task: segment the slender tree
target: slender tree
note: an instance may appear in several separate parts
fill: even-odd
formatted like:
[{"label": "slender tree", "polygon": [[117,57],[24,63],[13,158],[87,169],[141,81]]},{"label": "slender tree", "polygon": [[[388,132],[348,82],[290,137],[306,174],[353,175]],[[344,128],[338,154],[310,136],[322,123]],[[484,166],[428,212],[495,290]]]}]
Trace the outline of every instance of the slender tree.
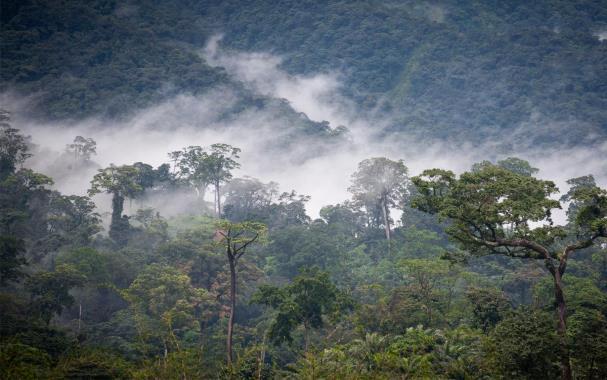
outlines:
[{"label": "slender tree", "polygon": [[226,144],[213,144],[209,148],[205,148],[198,146],[190,146],[179,151],[169,153],[169,156],[177,169],[176,175],[177,179],[190,186],[196,191],[197,197],[203,201],[206,190],[209,185],[212,185],[214,189],[214,204],[216,215],[221,217],[221,201],[220,186],[229,181],[232,177],[232,170],[240,167],[240,165],[236,160],[239,156],[241,150]]},{"label": "slender tree", "polygon": [[221,184],[228,182],[232,177],[232,170],[240,167],[240,164],[235,160],[239,158],[240,149],[227,144],[212,144],[206,153],[204,159],[204,169],[207,174],[209,182],[214,186],[216,211],[218,217],[221,217],[221,199],[220,188]]},{"label": "slender tree", "polygon": [[[599,240],[607,237],[607,192],[588,181],[571,180],[573,187],[563,200],[569,201],[574,205],[568,228],[552,225],[551,210],[561,208],[560,202],[551,197],[558,191],[553,182],[541,180],[496,165],[485,165],[476,171],[464,173],[458,179],[452,172],[438,169],[427,170],[413,180],[420,194],[413,202],[414,206],[424,211],[437,214],[448,221],[447,233],[465,249],[477,255],[496,254],[518,258],[541,260],[553,278],[554,292],[558,321],[557,331],[560,337],[562,379],[568,380],[572,378],[570,359],[566,338],[567,326],[566,302],[562,280],[570,257],[577,251],[591,246]],[[532,224],[544,223],[533,229]],[[574,186],[581,181],[585,186]]]},{"label": "slender tree", "polygon": [[267,228],[263,223],[251,222],[233,223],[226,221],[222,221],[217,224],[215,240],[225,250],[230,272],[230,289],[229,293],[230,299],[230,313],[228,322],[227,339],[226,344],[227,364],[231,366],[233,359],[233,329],[236,312],[237,294],[237,273],[238,263],[240,259],[246,252],[248,247],[255,243],[260,244],[265,243],[267,235]]}]

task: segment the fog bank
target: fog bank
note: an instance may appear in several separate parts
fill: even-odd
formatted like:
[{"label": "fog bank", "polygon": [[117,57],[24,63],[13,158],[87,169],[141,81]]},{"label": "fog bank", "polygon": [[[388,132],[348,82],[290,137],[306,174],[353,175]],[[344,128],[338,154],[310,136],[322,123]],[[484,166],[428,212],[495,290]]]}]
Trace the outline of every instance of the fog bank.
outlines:
[{"label": "fog bank", "polygon": [[[57,161],[67,145],[78,135],[92,138],[97,141],[97,155],[92,159],[102,167],[111,164],[129,164],[140,161],[156,166],[169,161],[167,153],[192,145],[207,146],[218,141],[242,148],[241,167],[234,176],[253,176],[265,182],[277,181],[283,191],[294,189],[299,193],[312,196],[307,208],[312,217],[316,217],[322,206],[341,202],[349,198],[350,175],[355,171],[358,163],[365,158],[383,156],[393,159],[403,159],[413,176],[428,168],[438,167],[460,172],[467,170],[475,162],[516,156],[527,160],[540,169],[539,176],[556,182],[561,191],[567,191],[566,179],[593,173],[600,185],[607,188],[607,141],[597,141],[592,145],[543,148],[535,149],[524,141],[512,145],[511,150],[497,149],[493,140],[476,144],[447,141],[431,141],[414,136],[401,135],[377,138],[378,129],[389,122],[391,114],[369,120],[366,115],[359,114],[351,102],[340,95],[340,72],[303,76],[290,75],[280,68],[281,57],[261,52],[225,52],[220,47],[220,38],[213,38],[201,53],[211,64],[223,66],[233,78],[244,82],[250,90],[266,96],[287,100],[295,111],[304,113],[314,121],[329,121],[331,126],[345,125],[351,130],[351,140],[323,149],[317,149],[324,144],[318,137],[293,137],[288,125],[284,125],[274,109],[248,109],[226,120],[222,115],[238,101],[238,95],[229,88],[220,88],[203,95],[182,94],[149,108],[137,111],[129,120],[110,122],[94,118],[73,124],[31,122],[25,113],[27,102],[5,94],[2,101],[14,112],[13,125],[28,134],[39,147],[36,155],[28,164],[37,170],[56,177],[56,187],[64,193],[85,194],[95,170],[94,166],[83,173],[58,172]],[[545,124],[537,127],[545,132],[552,126]],[[523,140],[528,136],[515,134],[510,137]],[[561,221],[565,218],[561,212],[555,217]]]}]

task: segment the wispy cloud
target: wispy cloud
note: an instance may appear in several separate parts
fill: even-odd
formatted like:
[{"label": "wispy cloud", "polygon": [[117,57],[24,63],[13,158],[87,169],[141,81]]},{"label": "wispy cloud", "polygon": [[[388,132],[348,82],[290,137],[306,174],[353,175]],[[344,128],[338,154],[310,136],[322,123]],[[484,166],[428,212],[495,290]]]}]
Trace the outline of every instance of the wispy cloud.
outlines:
[{"label": "wispy cloud", "polygon": [[[607,186],[607,141],[546,147],[532,144],[533,134],[548,135],[563,128],[575,128],[575,124],[555,126],[544,120],[533,120],[510,135],[474,144],[452,140],[435,140],[403,134],[379,138],[376,132],[389,122],[391,115],[373,116],[359,113],[349,100],[340,95],[340,76],[338,72],[301,76],[288,74],[280,68],[281,58],[267,53],[227,52],[220,49],[219,38],[213,38],[201,53],[211,64],[223,66],[236,79],[243,81],[252,91],[272,97],[286,99],[294,109],[317,121],[328,120],[332,126],[345,125],[352,131],[352,141],[323,150],[314,151],[320,140],[302,138],[288,142],[290,125],[284,125],[276,110],[251,108],[227,119],[220,116],[238,101],[238,95],[229,88],[220,88],[200,96],[182,94],[155,106],[139,111],[127,120],[112,123],[94,118],[74,124],[32,122],[26,118],[22,103],[5,96],[6,103],[15,110],[15,126],[32,135],[35,143],[40,145],[40,152],[30,164],[39,170],[53,174],[53,163],[76,135],[91,137],[98,142],[98,156],[93,159],[101,165],[134,163],[139,160],[156,166],[168,161],[167,153],[190,145],[208,145],[221,141],[242,148],[242,168],[235,174],[253,176],[265,181],[277,181],[283,190],[293,189],[312,197],[307,210],[315,217],[322,206],[341,202],[350,196],[347,191],[352,174],[361,160],[371,157],[383,156],[394,159],[403,159],[413,176],[426,168],[439,167],[461,172],[467,170],[474,163],[485,159],[496,160],[512,155],[527,159],[540,170],[540,177],[554,180],[563,191],[567,188],[565,181],[569,178],[593,173],[601,186]],[[74,176],[62,176],[56,187],[65,192],[81,194],[85,193],[94,170]],[[561,213],[556,219],[565,220]]]}]

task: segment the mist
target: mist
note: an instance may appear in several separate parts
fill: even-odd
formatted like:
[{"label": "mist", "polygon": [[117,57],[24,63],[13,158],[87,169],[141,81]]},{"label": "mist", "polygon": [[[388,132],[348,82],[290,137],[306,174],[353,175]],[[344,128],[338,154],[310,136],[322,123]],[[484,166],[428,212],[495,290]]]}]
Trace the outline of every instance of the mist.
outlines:
[{"label": "mist", "polygon": [[[364,158],[384,156],[393,159],[403,159],[413,176],[428,168],[439,167],[460,173],[468,169],[475,162],[516,156],[527,160],[540,169],[539,177],[554,181],[562,192],[567,190],[566,179],[593,173],[599,186],[607,186],[607,141],[599,140],[579,146],[535,147],[530,142],[529,131],[548,134],[555,129],[575,128],[575,124],[558,126],[533,119],[534,128],[522,124],[521,132],[510,135],[511,141],[490,140],[475,144],[452,140],[428,140],[411,134],[379,138],[377,131],[390,122],[392,114],[370,117],[359,113],[351,101],[340,93],[342,75],[338,72],[327,72],[304,76],[292,75],[281,69],[282,57],[265,52],[249,52],[227,51],[221,48],[221,36],[213,37],[199,53],[212,65],[224,67],[233,78],[242,82],[253,93],[287,101],[294,110],[317,122],[326,121],[333,127],[344,125],[350,130],[350,138],[318,150],[325,143],[317,137],[293,136],[288,125],[284,125],[276,111],[269,109],[248,109],[231,118],[222,117],[238,100],[238,94],[230,88],[219,88],[203,95],[181,94],[151,107],[137,111],[126,120],[112,122],[93,118],[75,123],[34,122],[26,117],[27,101],[4,94],[3,101],[13,113],[13,125],[31,136],[38,148],[28,165],[55,178],[57,189],[65,193],[84,195],[97,168],[92,166],[78,172],[62,171],[60,161],[66,145],[79,135],[93,138],[97,143],[97,155],[92,158],[99,166],[129,164],[139,161],[155,166],[168,162],[168,153],[192,145],[206,146],[220,142],[242,148],[241,167],[234,173],[235,177],[252,176],[265,182],[274,181],[280,184],[281,191],[293,190],[311,197],[306,209],[312,217],[317,217],[321,207],[349,199],[350,176]],[[163,215],[170,215],[183,210],[177,197],[154,204]],[[564,222],[564,212],[555,215],[556,222]],[[99,208],[109,207],[102,201]]]}]

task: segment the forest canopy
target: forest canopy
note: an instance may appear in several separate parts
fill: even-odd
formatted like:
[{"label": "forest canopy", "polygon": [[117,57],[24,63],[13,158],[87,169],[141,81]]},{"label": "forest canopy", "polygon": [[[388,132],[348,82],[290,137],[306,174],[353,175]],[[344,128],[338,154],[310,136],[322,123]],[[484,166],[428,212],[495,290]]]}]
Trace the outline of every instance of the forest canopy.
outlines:
[{"label": "forest canopy", "polygon": [[2,0],[0,8],[0,379],[479,379],[607,380],[607,3],[603,0],[556,1],[270,0]]},{"label": "forest canopy", "polygon": [[[597,186],[592,175],[569,180],[570,189],[558,200],[553,182],[536,178],[537,170],[527,161],[513,157],[493,163],[485,160],[459,176],[443,169],[430,169],[410,178],[404,162],[378,157],[363,160],[352,177],[351,199],[324,207],[316,220],[307,215],[305,205],[309,198],[293,192],[279,193],[277,183],[265,183],[250,177],[234,178],[231,171],[238,166],[240,149],[220,143],[168,153],[166,163],[157,167],[142,163],[101,168],[91,180],[90,196],[105,192],[112,198],[109,225],[104,224],[92,197],[61,194],[52,188],[53,179],[23,166],[31,155],[28,137],[10,125],[9,113],[2,113],[0,190],[1,226],[1,373],[3,378],[268,378],[474,378],[564,378],[597,379],[606,376],[607,314],[607,191]],[[146,205],[154,195],[176,196],[190,192],[191,213],[167,217]],[[88,165],[94,158],[94,140],[79,136],[65,148],[76,165]],[[567,224],[554,225],[550,211],[567,206]],[[128,215],[124,206],[127,199],[136,199],[140,208]],[[212,203],[201,196],[208,188],[216,194]],[[401,220],[394,220],[390,211],[401,211]]]}]

